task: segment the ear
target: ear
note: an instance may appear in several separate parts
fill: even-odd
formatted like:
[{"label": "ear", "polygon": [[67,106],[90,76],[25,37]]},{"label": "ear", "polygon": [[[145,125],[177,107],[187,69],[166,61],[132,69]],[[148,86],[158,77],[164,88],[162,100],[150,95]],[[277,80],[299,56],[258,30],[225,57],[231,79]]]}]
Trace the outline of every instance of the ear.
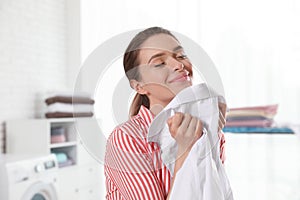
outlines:
[{"label": "ear", "polygon": [[132,87],[135,91],[136,90],[137,93],[142,94],[148,94],[148,91],[143,88],[143,83],[133,79],[131,79],[130,82],[131,89]]}]

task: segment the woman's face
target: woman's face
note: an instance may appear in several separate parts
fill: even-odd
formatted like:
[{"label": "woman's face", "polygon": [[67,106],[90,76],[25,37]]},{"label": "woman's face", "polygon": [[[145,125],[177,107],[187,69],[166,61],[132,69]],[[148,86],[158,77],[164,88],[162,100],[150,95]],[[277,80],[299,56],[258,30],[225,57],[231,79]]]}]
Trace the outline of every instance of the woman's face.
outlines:
[{"label": "woman's face", "polygon": [[192,85],[191,75],[187,69],[191,72],[192,66],[189,60],[185,54],[183,49],[178,42],[172,36],[165,34],[158,34],[153,36],[152,36],[145,41],[141,47],[140,53],[138,58],[140,63],[139,68],[140,79],[139,82],[142,87],[142,92],[147,95],[150,100],[150,104],[158,104],[164,107],[173,99],[175,95],[183,89]]}]

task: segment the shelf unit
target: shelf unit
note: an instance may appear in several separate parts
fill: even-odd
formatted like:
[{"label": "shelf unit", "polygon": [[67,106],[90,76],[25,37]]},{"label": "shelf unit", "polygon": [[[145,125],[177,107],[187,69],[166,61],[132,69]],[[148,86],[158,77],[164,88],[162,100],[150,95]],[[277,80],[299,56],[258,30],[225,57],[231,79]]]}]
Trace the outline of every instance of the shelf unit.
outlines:
[{"label": "shelf unit", "polygon": [[[57,158],[63,158],[62,162],[63,161],[69,162],[69,165],[76,165],[78,162],[77,154],[78,155],[77,149],[79,144],[74,125],[74,118],[62,118],[60,119],[43,119],[21,120],[8,121],[6,124],[7,130],[7,153],[37,154],[46,154],[55,153],[57,156]],[[58,134],[54,135],[54,130],[58,130]],[[56,141],[53,141],[53,137],[56,137]],[[67,165],[59,165],[62,166],[69,166]]]},{"label": "shelf unit", "polygon": [[50,147],[52,149],[63,147],[70,147],[78,145],[77,144],[77,142],[76,141],[72,142],[74,141],[70,142],[66,142],[60,143],[51,144]]},{"label": "shelf unit", "polygon": [[[61,164],[58,173],[59,195],[59,199],[74,199],[78,200],[89,199],[103,199],[103,179],[103,167],[92,158],[81,144],[80,139],[77,135],[75,127],[75,118],[54,118],[52,119],[36,119],[16,120],[6,121],[6,145],[7,153],[14,154],[39,154],[37,155],[45,154],[58,153],[61,155],[66,155],[68,159],[72,161],[72,164],[66,166]],[[83,118],[84,122],[89,122],[89,118]],[[60,135],[54,139],[54,135]]]}]

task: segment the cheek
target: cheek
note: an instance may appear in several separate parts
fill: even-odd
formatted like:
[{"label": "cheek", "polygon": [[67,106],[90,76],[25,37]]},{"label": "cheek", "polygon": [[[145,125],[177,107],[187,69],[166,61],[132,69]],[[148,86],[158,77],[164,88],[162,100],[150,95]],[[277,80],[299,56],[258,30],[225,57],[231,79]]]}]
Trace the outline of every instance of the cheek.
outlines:
[{"label": "cheek", "polygon": [[167,99],[171,99],[176,95],[177,91],[176,91],[170,87],[164,84],[156,83],[150,83],[143,87],[151,94],[149,95],[160,96],[162,98]]},{"label": "cheek", "polygon": [[167,74],[166,70],[151,70],[151,71],[149,70],[148,72],[143,75],[143,81],[146,83],[152,83],[165,84],[167,80],[168,76],[168,72]]}]

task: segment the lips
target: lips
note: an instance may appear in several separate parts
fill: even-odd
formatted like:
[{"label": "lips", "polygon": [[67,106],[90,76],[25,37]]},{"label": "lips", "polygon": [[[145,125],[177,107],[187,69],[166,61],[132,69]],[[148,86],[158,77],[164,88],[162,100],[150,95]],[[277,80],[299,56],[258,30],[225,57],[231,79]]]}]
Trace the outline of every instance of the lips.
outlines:
[{"label": "lips", "polygon": [[182,73],[180,74],[174,78],[169,81],[170,83],[175,82],[179,82],[183,81],[188,80],[188,77],[189,79],[188,73]]}]

